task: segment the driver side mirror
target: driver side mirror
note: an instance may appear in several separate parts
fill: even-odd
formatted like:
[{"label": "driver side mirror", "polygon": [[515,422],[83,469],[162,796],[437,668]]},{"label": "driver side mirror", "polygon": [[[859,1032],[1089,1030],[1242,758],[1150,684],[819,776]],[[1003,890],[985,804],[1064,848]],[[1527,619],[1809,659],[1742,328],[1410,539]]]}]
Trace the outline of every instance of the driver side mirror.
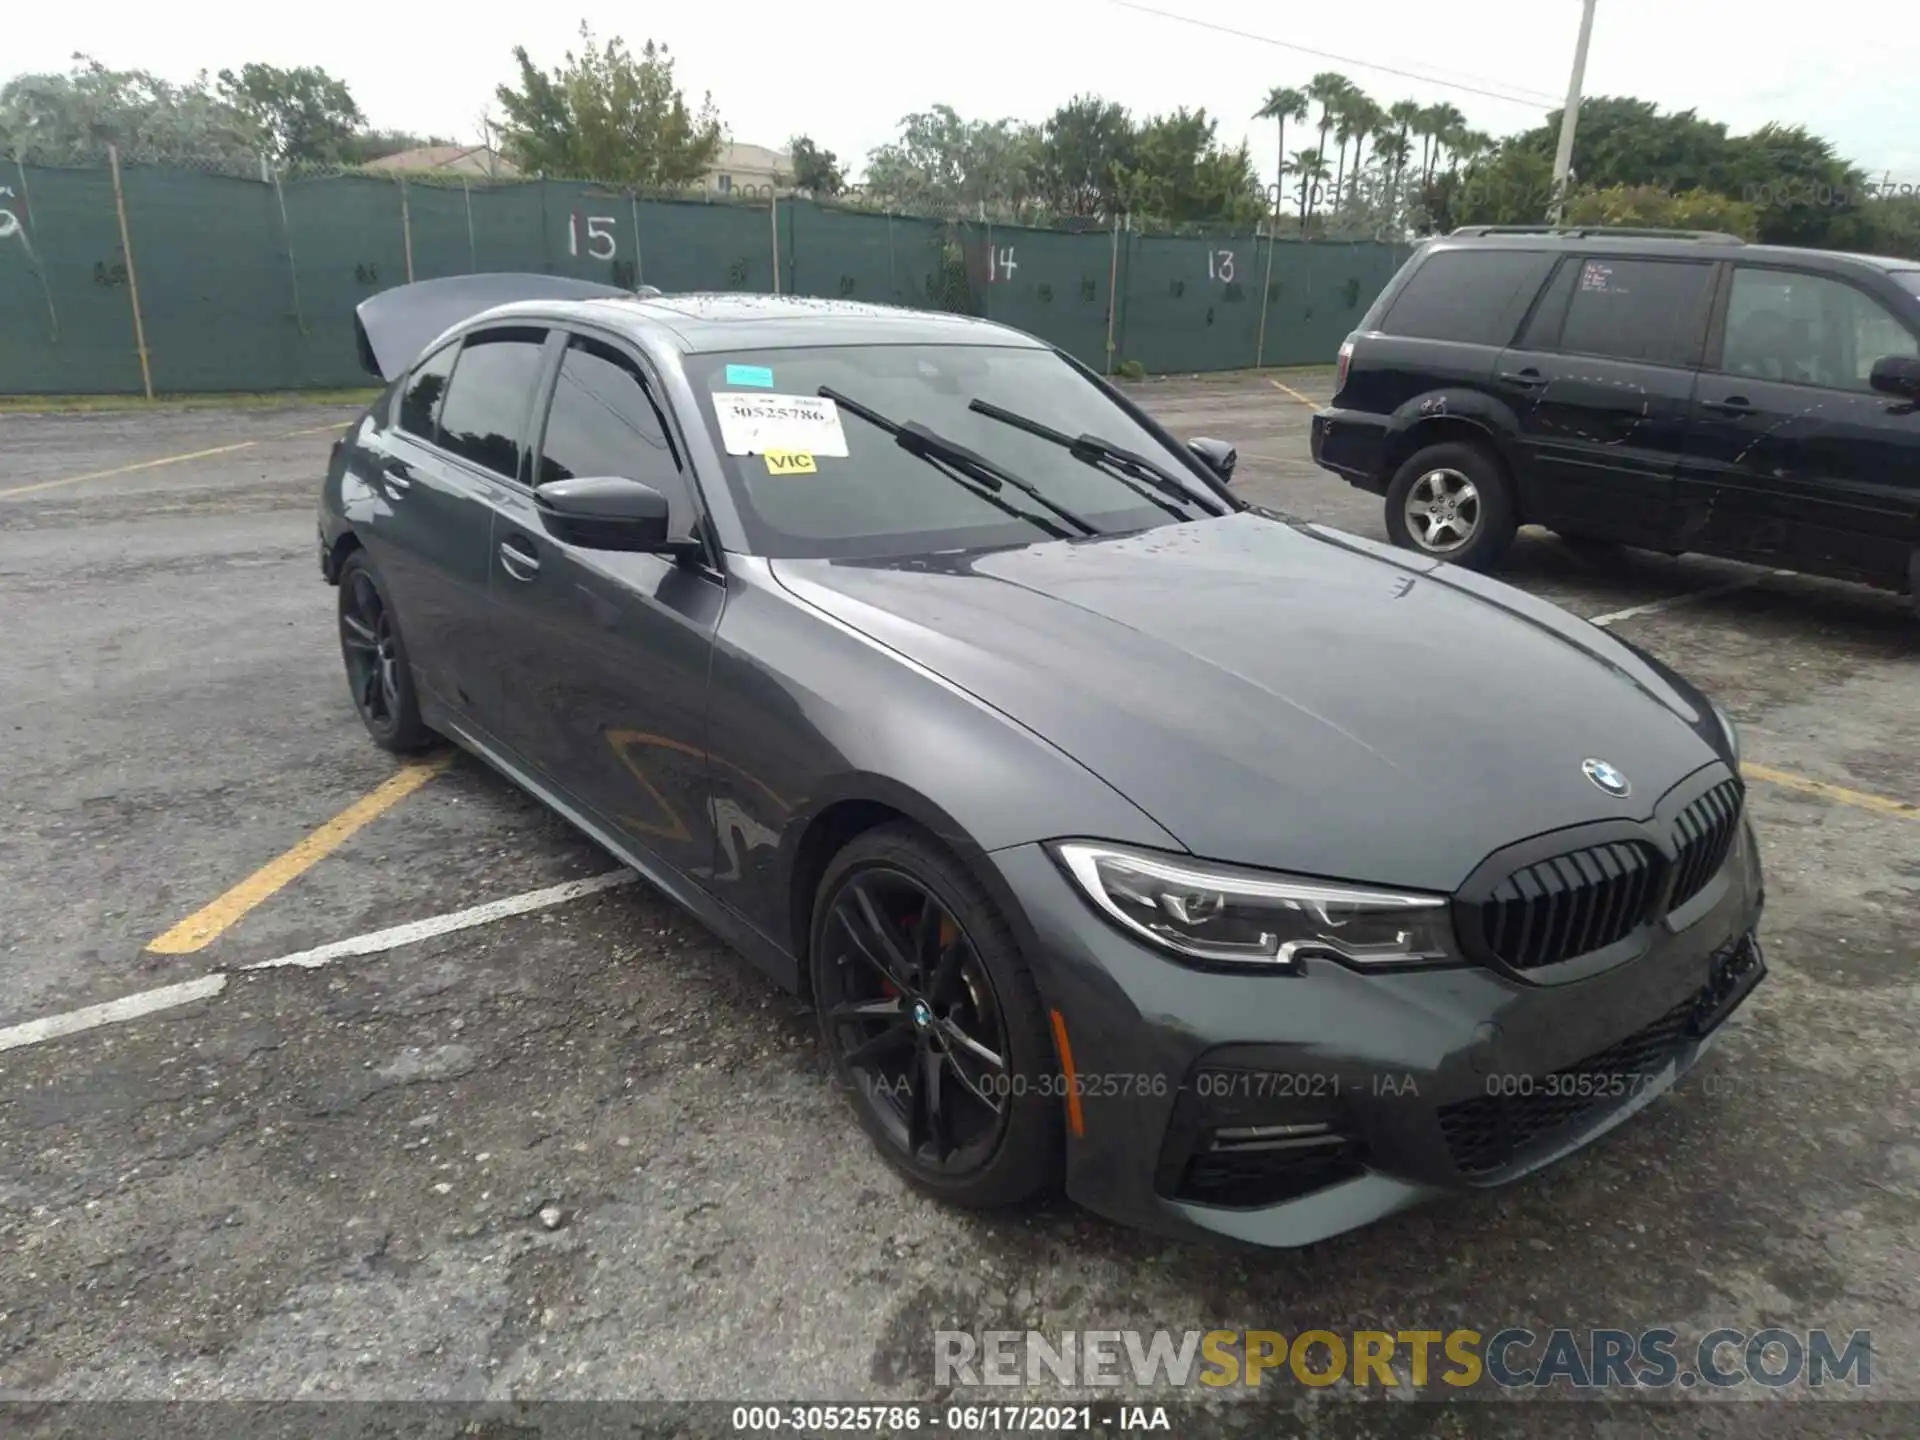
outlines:
[{"label": "driver side mirror", "polygon": [[680,553],[690,542],[669,542],[669,502],[658,490],[642,482],[620,477],[578,477],[542,485],[535,491],[535,506],[545,527],[557,540],[588,549],[644,553]]},{"label": "driver side mirror", "polygon": [[1913,401],[1920,401],[1920,359],[1907,356],[1886,356],[1875,360],[1870,373],[1870,385],[1873,390]]},{"label": "driver side mirror", "polygon": [[1225,441],[1203,437],[1190,440],[1188,448],[1219,476],[1223,483],[1230,483],[1237,463],[1237,450]]}]

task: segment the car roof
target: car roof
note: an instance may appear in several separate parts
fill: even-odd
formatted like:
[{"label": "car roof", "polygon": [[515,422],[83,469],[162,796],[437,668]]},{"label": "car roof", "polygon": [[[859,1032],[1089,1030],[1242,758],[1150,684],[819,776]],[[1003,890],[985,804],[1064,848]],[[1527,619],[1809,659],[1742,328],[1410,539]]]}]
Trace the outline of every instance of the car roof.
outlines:
[{"label": "car roof", "polygon": [[1920,269],[1920,261],[1892,257],[1794,247],[1752,244],[1733,238],[1608,234],[1603,227],[1585,230],[1483,235],[1463,234],[1435,236],[1428,243],[1431,249],[1503,249],[1667,258],[1687,258],[1823,266],[1838,268],[1861,267],[1885,271]]},{"label": "car roof", "polygon": [[616,329],[664,334],[684,353],[821,346],[904,344],[1005,346],[1044,349],[1046,343],[1015,329],[972,316],[837,299],[721,292],[556,301],[515,302],[493,308],[473,323],[521,317],[589,321]]}]

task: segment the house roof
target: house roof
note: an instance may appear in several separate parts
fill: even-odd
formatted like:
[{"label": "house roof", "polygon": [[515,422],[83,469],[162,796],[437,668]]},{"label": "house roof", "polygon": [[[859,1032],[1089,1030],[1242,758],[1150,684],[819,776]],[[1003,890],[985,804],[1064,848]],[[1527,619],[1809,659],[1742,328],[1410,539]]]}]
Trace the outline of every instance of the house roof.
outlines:
[{"label": "house roof", "polygon": [[732,170],[766,171],[790,174],[792,170],[791,153],[745,143],[726,143],[721,146],[709,168],[709,172],[724,172]]},{"label": "house roof", "polygon": [[514,176],[520,173],[517,166],[486,146],[435,145],[406,150],[367,163],[361,168],[372,170],[439,170],[489,176]]}]

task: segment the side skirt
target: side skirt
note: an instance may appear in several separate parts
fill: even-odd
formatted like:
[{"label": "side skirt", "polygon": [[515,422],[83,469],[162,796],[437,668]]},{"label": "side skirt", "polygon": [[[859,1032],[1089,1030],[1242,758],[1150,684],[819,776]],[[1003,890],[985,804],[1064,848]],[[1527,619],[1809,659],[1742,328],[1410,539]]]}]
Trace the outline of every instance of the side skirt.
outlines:
[{"label": "side skirt", "polygon": [[796,993],[802,988],[799,962],[740,915],[678,871],[640,853],[568,799],[537,778],[423,693],[420,698],[425,723],[547,806],[693,916],[734,949],[738,950],[785,990]]}]

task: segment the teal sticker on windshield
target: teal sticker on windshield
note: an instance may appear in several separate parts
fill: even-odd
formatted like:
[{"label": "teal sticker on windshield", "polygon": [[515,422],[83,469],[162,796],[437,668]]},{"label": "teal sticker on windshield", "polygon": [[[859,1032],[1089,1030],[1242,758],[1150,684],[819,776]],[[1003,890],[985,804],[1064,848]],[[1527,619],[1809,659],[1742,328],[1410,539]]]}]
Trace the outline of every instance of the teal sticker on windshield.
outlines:
[{"label": "teal sticker on windshield", "polygon": [[757,366],[728,364],[725,369],[725,376],[727,384],[765,388],[772,388],[775,382],[773,372],[770,368]]}]

